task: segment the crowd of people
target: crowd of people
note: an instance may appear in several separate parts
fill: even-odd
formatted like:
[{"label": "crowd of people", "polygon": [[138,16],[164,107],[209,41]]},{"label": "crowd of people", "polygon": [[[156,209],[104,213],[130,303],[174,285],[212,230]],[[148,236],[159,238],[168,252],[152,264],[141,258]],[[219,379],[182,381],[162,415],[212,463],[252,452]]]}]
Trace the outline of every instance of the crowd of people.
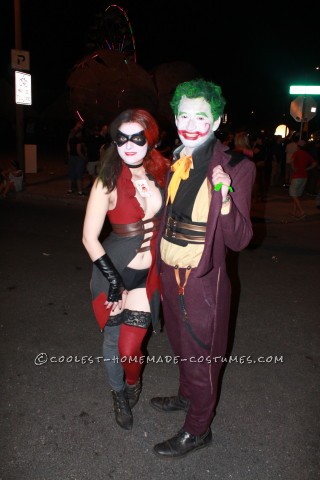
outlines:
[{"label": "crowd of people", "polygon": [[[68,136],[66,148],[68,169],[69,187],[67,191],[67,195],[76,194],[83,196],[88,194],[97,176],[98,166],[102,150],[107,148],[110,143],[109,129],[107,124],[98,125],[86,129],[83,121],[78,120],[71,129]],[[89,179],[88,185],[84,186],[83,183],[86,174]]]},{"label": "crowd of people", "polygon": [[[222,142],[228,145],[230,149],[249,158],[256,164],[256,178],[252,195],[252,203],[266,202],[270,187],[281,187],[286,189],[293,205],[291,215],[298,219],[306,217],[301,204],[303,195],[307,194],[319,198],[320,194],[320,139],[303,139],[296,131],[284,138],[280,135],[275,135],[270,138],[259,133],[255,134],[245,131],[241,131],[222,136]],[[315,200],[318,207],[319,200]]]},{"label": "crowd of people", "polygon": [[[256,178],[252,195],[252,203],[266,202],[270,187],[282,187],[288,191],[288,197],[293,201],[292,215],[297,218],[304,218],[305,213],[301,205],[304,194],[317,197],[316,204],[318,208],[320,201],[320,138],[307,138],[294,131],[284,138],[280,135],[267,135],[246,130],[226,131],[226,126],[220,126],[216,134],[220,141],[234,151],[247,157],[255,163],[256,169]],[[67,195],[88,196],[92,186],[98,174],[102,151],[110,145],[111,140],[108,123],[102,123],[88,126],[84,121],[77,120],[72,127],[69,132],[66,144],[66,160],[68,172],[68,186],[66,190]],[[159,127],[159,139],[155,148],[167,158],[172,161],[174,149],[182,143],[179,136],[174,133],[171,127]],[[0,198],[6,198],[8,193],[23,191],[23,181],[19,177],[23,174],[17,166],[18,174],[11,172],[10,182],[1,175],[0,180]],[[301,149],[311,155],[314,161],[302,174],[304,181],[298,183],[295,163],[299,162],[292,155],[297,151],[301,151]],[[304,184],[297,190],[289,185]],[[300,161],[297,175],[301,175]]]}]

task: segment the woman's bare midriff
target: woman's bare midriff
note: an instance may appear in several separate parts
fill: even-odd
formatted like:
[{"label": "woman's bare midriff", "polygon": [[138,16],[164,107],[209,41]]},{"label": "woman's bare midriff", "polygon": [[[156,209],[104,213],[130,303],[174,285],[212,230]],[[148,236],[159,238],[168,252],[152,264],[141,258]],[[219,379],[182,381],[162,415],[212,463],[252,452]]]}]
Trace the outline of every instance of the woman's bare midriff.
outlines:
[{"label": "woman's bare midriff", "polygon": [[[162,199],[161,194],[159,190],[156,186],[154,182],[147,178],[147,182],[151,193],[150,197],[142,197],[137,190],[136,193],[136,198],[144,212],[145,213],[143,219],[144,220],[154,217],[161,208],[162,204]],[[149,268],[152,262],[152,258],[150,250],[149,251],[141,252],[137,253],[136,255],[128,265],[131,269],[132,268],[140,270]],[[117,200],[117,194],[115,189],[110,196],[110,203],[111,209],[115,208]],[[149,222],[143,226],[146,229],[153,227],[153,222]],[[144,236],[144,240],[152,237],[152,233],[148,233]],[[145,247],[150,246],[150,241],[145,241],[142,246]]]}]

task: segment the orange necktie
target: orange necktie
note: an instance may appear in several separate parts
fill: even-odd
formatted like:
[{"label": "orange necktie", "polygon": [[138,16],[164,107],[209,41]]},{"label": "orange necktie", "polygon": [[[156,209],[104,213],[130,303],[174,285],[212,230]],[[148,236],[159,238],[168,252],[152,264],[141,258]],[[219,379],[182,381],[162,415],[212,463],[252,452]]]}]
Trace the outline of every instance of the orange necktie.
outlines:
[{"label": "orange necktie", "polygon": [[185,180],[189,178],[189,172],[192,165],[192,156],[190,155],[181,158],[174,163],[171,167],[171,171],[174,172],[168,186],[167,199],[166,203],[167,205],[170,199],[172,204],[174,200],[181,181],[181,180]]}]

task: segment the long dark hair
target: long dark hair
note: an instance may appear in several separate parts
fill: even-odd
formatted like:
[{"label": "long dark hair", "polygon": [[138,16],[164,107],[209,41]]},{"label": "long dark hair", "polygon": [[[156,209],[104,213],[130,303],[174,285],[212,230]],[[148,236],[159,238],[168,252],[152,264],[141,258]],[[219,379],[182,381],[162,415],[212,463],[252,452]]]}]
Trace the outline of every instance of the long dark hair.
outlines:
[{"label": "long dark hair", "polygon": [[147,173],[153,176],[159,186],[163,188],[165,183],[166,174],[170,165],[170,161],[166,158],[162,156],[160,152],[155,149],[159,140],[159,129],[156,121],[150,113],[141,109],[128,109],[119,114],[111,124],[109,129],[112,140],[111,145],[105,150],[101,152],[100,165],[98,177],[101,181],[104,187],[107,187],[108,193],[114,190],[123,166],[123,162],[118,153],[115,141],[117,132],[122,123],[126,123],[135,122],[141,125],[148,143],[148,148],[147,153],[143,161],[143,165]]}]

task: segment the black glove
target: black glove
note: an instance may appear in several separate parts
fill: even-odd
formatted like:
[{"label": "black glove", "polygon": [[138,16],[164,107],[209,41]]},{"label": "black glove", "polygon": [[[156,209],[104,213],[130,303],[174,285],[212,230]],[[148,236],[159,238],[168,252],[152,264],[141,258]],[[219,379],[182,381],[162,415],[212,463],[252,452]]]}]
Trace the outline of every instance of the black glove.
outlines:
[{"label": "black glove", "polygon": [[108,302],[117,302],[122,299],[122,293],[125,288],[121,277],[119,273],[116,269],[108,255],[106,253],[101,257],[93,262],[105,277],[106,277],[110,284],[108,295]]}]

